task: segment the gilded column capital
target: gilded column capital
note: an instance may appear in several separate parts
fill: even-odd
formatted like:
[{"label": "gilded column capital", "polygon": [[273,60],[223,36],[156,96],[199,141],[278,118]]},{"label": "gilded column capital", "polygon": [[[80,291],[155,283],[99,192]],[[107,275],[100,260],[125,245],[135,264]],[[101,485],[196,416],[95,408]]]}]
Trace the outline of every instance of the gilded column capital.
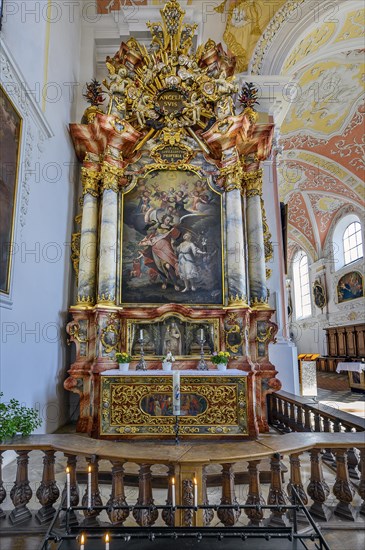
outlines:
[{"label": "gilded column capital", "polygon": [[242,193],[242,175],[243,173],[241,164],[239,162],[222,168],[220,172],[221,176],[225,177],[224,189],[227,193],[234,190],[238,190]]},{"label": "gilded column capital", "polygon": [[246,192],[247,197],[256,196],[262,196],[263,174],[263,170],[261,169],[253,172],[243,173],[243,185],[245,186]]},{"label": "gilded column capital", "polygon": [[101,175],[99,171],[93,170],[89,168],[83,167],[81,169],[81,177],[83,189],[83,195],[88,194],[92,195],[94,197],[98,197],[99,193],[99,182]]},{"label": "gilded column capital", "polygon": [[104,162],[102,166],[102,177],[101,175],[102,183],[102,190],[111,190],[117,193],[119,189],[119,183],[120,179],[124,176],[124,170],[106,162]]}]

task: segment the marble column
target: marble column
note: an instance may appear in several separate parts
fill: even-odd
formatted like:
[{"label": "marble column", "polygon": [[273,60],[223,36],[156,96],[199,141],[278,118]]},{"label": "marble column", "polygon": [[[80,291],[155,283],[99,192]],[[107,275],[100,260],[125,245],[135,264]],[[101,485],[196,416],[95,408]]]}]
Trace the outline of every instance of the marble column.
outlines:
[{"label": "marble column", "polygon": [[97,247],[98,200],[100,172],[83,167],[82,169],[83,203],[80,248],[78,283],[78,292],[77,301],[79,305],[83,305],[87,304],[92,305],[95,303],[96,285],[96,269]]},{"label": "marble column", "polygon": [[118,206],[118,176],[107,168],[103,167],[103,176],[102,185],[103,187],[102,198],[100,239],[99,274],[98,281],[98,303],[114,305],[116,300],[117,251]]},{"label": "marble column", "polygon": [[267,301],[266,270],[265,259],[264,234],[261,204],[262,188],[262,169],[254,172],[244,174],[244,181],[246,185],[246,214],[247,228],[248,250],[248,268],[250,295],[250,306],[256,306],[265,305]]},{"label": "marble column", "polygon": [[226,186],[226,198],[225,202],[226,216],[226,242],[227,258],[226,256],[228,306],[247,306],[247,292],[246,277],[244,225],[242,205],[241,188],[241,181],[235,184]]}]

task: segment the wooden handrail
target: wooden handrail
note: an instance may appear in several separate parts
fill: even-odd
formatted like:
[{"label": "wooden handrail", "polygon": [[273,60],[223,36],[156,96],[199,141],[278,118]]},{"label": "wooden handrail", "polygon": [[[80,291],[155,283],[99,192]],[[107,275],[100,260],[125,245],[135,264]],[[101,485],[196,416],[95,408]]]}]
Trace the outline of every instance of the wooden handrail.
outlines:
[{"label": "wooden handrail", "polygon": [[359,448],[365,448],[365,439],[363,433],[306,433],[305,437],[300,433],[291,433],[279,437],[275,435],[252,441],[238,442],[190,443],[182,443],[178,445],[149,445],[146,453],[146,442],[135,442],[131,443],[95,440],[81,436],[70,434],[33,435],[25,438],[17,437],[0,443],[0,451],[11,450],[29,450],[58,451],[70,455],[89,457],[96,455],[99,459],[150,464],[169,464],[174,463],[187,464],[215,464],[219,463],[245,461],[271,457],[274,453],[287,454],[298,453],[313,449],[329,448],[333,449],[354,447]]},{"label": "wooden handrail", "polygon": [[349,427],[354,428],[358,431],[365,431],[365,419],[337,409],[333,407],[314,402],[312,398],[296,396],[296,395],[283,391],[273,393],[272,396],[276,396],[280,399],[289,403],[302,406],[304,408],[308,408],[313,412],[318,412],[332,420],[336,420]]}]

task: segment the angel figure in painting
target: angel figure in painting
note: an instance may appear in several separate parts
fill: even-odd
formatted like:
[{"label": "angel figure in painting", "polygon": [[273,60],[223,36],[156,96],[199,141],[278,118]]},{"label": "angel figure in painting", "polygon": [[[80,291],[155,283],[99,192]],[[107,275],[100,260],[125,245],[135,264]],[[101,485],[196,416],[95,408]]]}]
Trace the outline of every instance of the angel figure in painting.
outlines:
[{"label": "angel figure in painting", "polygon": [[185,287],[181,292],[186,292],[190,290],[195,291],[196,289],[194,282],[199,276],[199,271],[196,265],[196,255],[204,255],[207,253],[200,250],[192,241],[192,235],[189,231],[183,234],[183,241],[177,248],[179,272],[180,277],[184,281]]}]

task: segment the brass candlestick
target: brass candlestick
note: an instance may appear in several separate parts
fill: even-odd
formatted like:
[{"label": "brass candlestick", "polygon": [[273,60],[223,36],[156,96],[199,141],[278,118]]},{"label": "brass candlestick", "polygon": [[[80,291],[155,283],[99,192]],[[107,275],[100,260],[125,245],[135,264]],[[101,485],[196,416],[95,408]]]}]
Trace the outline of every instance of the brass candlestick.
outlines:
[{"label": "brass candlestick", "polygon": [[144,338],[141,338],[137,341],[140,343],[141,349],[141,357],[137,365],[136,366],[136,370],[147,371],[147,366],[146,362],[144,358]]},{"label": "brass candlestick", "polygon": [[205,371],[209,370],[208,367],[208,366],[204,358],[204,343],[207,341],[202,336],[198,341],[199,344],[201,349],[200,352],[201,357],[197,367],[198,370],[202,370]]}]

